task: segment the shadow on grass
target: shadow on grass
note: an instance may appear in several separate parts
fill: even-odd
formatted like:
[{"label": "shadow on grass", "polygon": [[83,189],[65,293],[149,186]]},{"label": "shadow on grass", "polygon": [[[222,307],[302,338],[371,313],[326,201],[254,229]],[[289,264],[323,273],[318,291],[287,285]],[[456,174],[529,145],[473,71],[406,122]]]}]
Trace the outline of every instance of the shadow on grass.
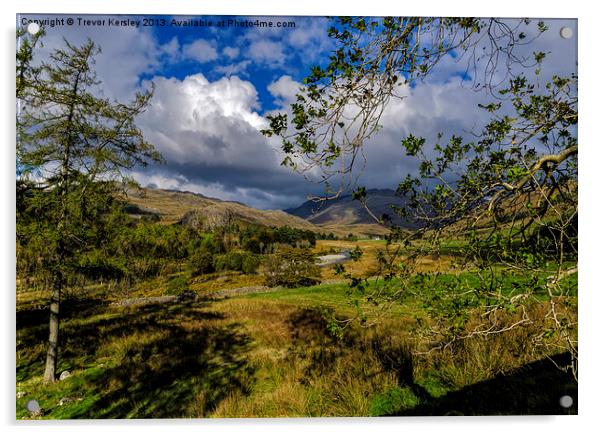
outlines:
[{"label": "shadow on grass", "polygon": [[[32,377],[41,376],[44,370],[44,360],[48,335],[49,310],[48,306],[29,309],[22,309],[16,311],[17,365],[16,381],[23,381]],[[81,357],[86,352],[93,356],[99,340],[94,336],[79,335],[69,332],[70,321],[75,319],[84,320],[89,317],[106,314],[109,304],[104,300],[92,298],[83,298],[81,299],[66,299],[61,302],[61,325],[60,336],[61,340],[75,337],[78,342],[75,352]],[[61,356],[59,362],[58,370],[69,369],[72,365],[72,361],[64,361],[63,358],[68,358],[73,351],[61,342]],[[86,351],[86,343],[93,343],[92,348]]]},{"label": "shadow on grass", "polygon": [[[449,393],[441,397],[428,399],[421,404],[409,410],[392,414],[399,416],[411,415],[418,416],[441,415],[560,415],[577,414],[578,409],[577,394],[577,383],[571,374],[562,371],[550,360],[544,359],[524,365],[508,375],[503,375],[465,387],[457,391]],[[568,364],[570,356],[567,352],[553,357],[554,362],[560,366]],[[569,408],[565,408],[560,405],[560,398],[566,395],[571,396],[573,403]]]},{"label": "shadow on grass", "polygon": [[[61,301],[60,311],[62,320],[67,320],[73,318],[84,318],[93,314],[97,314],[106,311],[108,304],[105,300],[93,298],[69,298]],[[16,317],[17,329],[21,329],[47,325],[49,318],[49,309],[47,304],[40,308],[26,309],[17,310]]]},{"label": "shadow on grass", "polygon": [[343,335],[342,339],[338,339],[335,335],[328,331],[328,321],[325,316],[326,312],[317,308],[302,308],[295,311],[288,319],[288,324],[291,334],[291,344],[288,357],[304,359],[308,362],[301,382],[307,382],[310,377],[330,374],[337,359],[354,350],[356,344],[355,337],[349,333]]},{"label": "shadow on grass", "polygon": [[[61,407],[47,408],[48,417],[87,418],[132,418],[201,417],[206,415],[224,398],[234,391],[248,392],[253,379],[253,370],[246,361],[246,353],[251,338],[239,332],[236,325],[223,323],[223,315],[207,311],[205,303],[170,304],[151,304],[134,308],[117,309],[102,305],[88,311],[89,317],[69,315],[69,308],[63,309],[61,365],[59,369],[83,370],[83,378],[70,379],[73,385],[78,380],[81,390],[70,390],[83,398],[81,404],[72,406],[67,414]],[[18,317],[18,346],[25,350],[32,345],[38,345],[46,335],[45,317],[37,325],[32,313],[22,312],[21,316],[29,327],[25,327]],[[17,363],[17,378],[40,375],[43,368],[43,354],[24,353]],[[97,372],[93,379],[85,376],[91,366]]]},{"label": "shadow on grass", "polygon": [[[341,339],[337,339],[327,331],[328,322],[319,308],[297,310],[289,319],[293,343],[290,351],[308,361],[305,377],[328,375],[338,358],[352,355],[359,365],[360,359],[369,360],[369,354],[379,366],[376,371],[392,373],[400,389],[376,398],[380,399],[378,415],[394,416],[475,415],[554,415],[577,414],[577,384],[572,375],[560,370],[557,366],[567,366],[571,356],[567,353],[526,364],[506,375],[501,375],[489,380],[476,383],[438,397],[433,396],[414,376],[415,362],[411,346],[402,339],[395,340],[389,335],[383,336],[376,334],[363,338],[352,330]],[[568,409],[560,406],[560,398],[566,395],[570,396],[574,402]],[[354,365],[348,367],[353,370]]]}]

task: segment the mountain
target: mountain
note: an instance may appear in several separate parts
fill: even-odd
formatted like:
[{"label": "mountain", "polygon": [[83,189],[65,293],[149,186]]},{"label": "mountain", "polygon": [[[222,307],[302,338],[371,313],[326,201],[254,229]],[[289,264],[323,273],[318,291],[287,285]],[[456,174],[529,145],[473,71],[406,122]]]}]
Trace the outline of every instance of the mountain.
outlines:
[{"label": "mountain", "polygon": [[[308,201],[296,208],[284,210],[291,215],[303,218],[312,223],[321,227],[336,226],[341,226],[376,225],[374,220],[360,202],[352,199],[352,195],[344,195],[334,199],[320,202]],[[380,218],[383,214],[387,214],[395,224],[408,228],[415,227],[411,222],[403,220],[397,215],[391,207],[391,205],[404,206],[404,200],[395,195],[395,191],[391,189],[371,189],[366,191],[366,202],[368,207],[374,215]]]},{"label": "mountain", "polygon": [[204,196],[198,193],[150,188],[137,188],[128,191],[127,198],[130,214],[143,218],[150,218],[166,224],[181,223],[205,229],[211,229],[231,223],[236,223],[243,226],[252,225],[260,225],[270,227],[288,226],[300,229],[311,230],[317,232],[321,229],[308,221],[279,210],[259,210],[245,205],[239,202],[230,202]]}]

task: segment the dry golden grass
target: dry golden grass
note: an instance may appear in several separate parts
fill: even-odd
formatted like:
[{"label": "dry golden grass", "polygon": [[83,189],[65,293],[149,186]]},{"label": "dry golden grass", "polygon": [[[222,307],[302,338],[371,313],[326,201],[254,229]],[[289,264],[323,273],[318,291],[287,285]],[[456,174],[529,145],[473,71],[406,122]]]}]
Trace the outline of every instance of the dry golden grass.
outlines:
[{"label": "dry golden grass", "polygon": [[[377,252],[385,249],[385,241],[369,240],[348,241],[342,240],[318,240],[315,247],[314,252],[319,255],[337,252],[344,250],[353,250],[356,246],[361,248],[363,252],[361,258],[357,261],[350,261],[345,263],[346,270],[356,276],[366,277],[370,277],[378,274]],[[457,272],[453,263],[453,255],[427,255],[420,257],[416,260],[415,267],[415,272],[440,272],[444,273]],[[334,271],[334,266],[322,267],[322,276],[324,280],[336,279],[337,277]],[[406,257],[402,254],[398,260],[400,263]],[[394,250],[394,246],[390,248]]]},{"label": "dry golden grass", "polygon": [[329,233],[331,232],[340,237],[345,237],[350,233],[360,237],[369,235],[371,236],[376,235],[383,236],[391,232],[385,227],[375,223],[352,223],[350,224],[321,224],[317,225],[323,233]]},{"label": "dry golden grass", "polygon": [[232,394],[222,401],[212,413],[211,417],[292,417],[315,416],[370,416],[371,396],[396,386],[395,375],[383,370],[379,362],[371,352],[368,344],[371,331],[362,338],[360,334],[339,342],[327,333],[324,320],[317,310],[298,307],[291,303],[261,299],[234,298],[220,302],[216,307],[233,321],[242,324],[253,339],[255,343],[249,355],[252,365],[256,367],[256,383],[249,396],[238,392]]},{"label": "dry golden grass", "polygon": [[245,274],[237,272],[225,272],[211,275],[201,276],[192,279],[190,283],[190,289],[200,294],[208,293],[218,291],[244,287],[264,285],[265,279],[263,275],[259,274]]},{"label": "dry golden grass", "polygon": [[[564,349],[534,348],[533,338],[549,320],[545,302],[531,306],[533,323],[502,334],[460,341],[443,350],[416,357],[407,348],[425,352],[435,343],[417,332],[419,321],[433,326],[419,300],[410,300],[383,314],[372,328],[361,328],[354,324],[340,340],[330,333],[321,307],[329,307],[339,318],[352,316],[354,311],[340,285],[296,289],[185,304],[175,303],[141,307],[116,307],[109,304],[115,298],[162,295],[170,275],[139,283],[129,292],[121,294],[99,285],[87,289],[90,307],[85,312],[73,305],[61,324],[65,350],[61,363],[72,371],[90,395],[96,394],[109,404],[82,403],[79,413],[55,406],[70,382],[44,388],[46,402],[58,409],[51,417],[144,417],[159,414],[165,417],[251,417],[364,416],[411,409],[444,394],[513,373],[522,366]],[[40,306],[47,304],[48,291],[20,291],[17,295],[17,312],[24,312],[25,321],[18,324],[18,387],[26,389],[29,394],[38,393],[45,348]],[[345,264],[350,272],[369,276],[377,265],[375,257],[385,242],[365,240],[356,241],[320,240],[314,252],[322,254],[360,246],[364,253],[360,261]],[[262,274],[223,273],[209,277],[193,279],[190,288],[198,293],[263,284]],[[417,266],[418,271],[454,271],[451,255],[420,257]],[[477,327],[484,319],[476,312],[467,325],[467,330]],[[500,321],[509,324],[517,320],[516,314],[500,312]],[[335,277],[331,266],[323,269],[323,279]],[[84,377],[94,370],[102,372],[102,377]],[[380,306],[368,311],[371,319],[376,317]],[[185,400],[172,408],[174,397]],[[128,398],[132,389],[136,399]]]},{"label": "dry golden grass", "polygon": [[[70,407],[59,407],[49,416],[126,417],[146,417],[159,414],[165,417],[256,417],[365,416],[407,410],[424,403],[421,393],[436,396],[503,375],[546,355],[533,349],[531,337],[542,326],[538,323],[503,334],[459,342],[444,350],[421,356],[411,356],[411,349],[423,350],[424,341],[415,333],[416,319],[411,315],[392,311],[371,328],[351,327],[340,340],[328,332],[326,319],[316,303],[295,296],[295,291],[289,296],[242,296],[208,302],[132,307],[106,306],[90,313],[67,316],[63,322],[63,335],[67,349],[63,361],[86,389],[86,397],[95,394],[107,402],[104,414],[94,401],[81,403],[80,413],[62,413]],[[36,331],[23,325],[19,330],[19,361],[25,370],[39,365],[40,376],[45,346],[35,336]],[[68,382],[61,382],[54,388],[44,389],[46,408],[66,394],[61,388],[70,387]],[[18,370],[22,382],[17,386],[35,397],[39,388],[36,378]],[[533,317],[544,322],[546,305],[533,305]],[[94,370],[104,370],[100,380],[82,380]],[[348,315],[348,309],[343,304],[330,306],[340,315]],[[467,327],[476,327],[480,317],[475,314]],[[501,320],[510,323],[516,317],[505,313]],[[30,293],[19,302],[29,305],[33,297]],[[174,404],[171,400],[186,398]]]},{"label": "dry golden grass", "polygon": [[143,210],[159,214],[161,224],[172,224],[180,221],[185,214],[190,211],[206,212],[212,215],[228,214],[235,221],[241,224],[256,224],[271,227],[289,226],[306,230],[321,231],[321,229],[307,221],[279,210],[259,210],[240,203],[223,201],[216,199],[203,197],[192,193],[182,192],[176,192],[158,189],[149,189],[145,188],[130,191],[127,198],[128,202],[138,206]]},{"label": "dry golden grass", "polygon": [[27,309],[34,309],[43,307],[47,305],[50,299],[51,293],[49,290],[24,290],[16,292],[16,305],[17,311]]},{"label": "dry golden grass", "polygon": [[181,192],[174,192],[158,189],[150,189],[145,188],[141,189],[135,189],[128,192],[127,201],[138,206],[144,210],[159,214],[161,219],[161,223],[167,224],[171,224],[179,221],[184,214],[193,209],[208,206],[215,202],[211,200],[194,194]]}]

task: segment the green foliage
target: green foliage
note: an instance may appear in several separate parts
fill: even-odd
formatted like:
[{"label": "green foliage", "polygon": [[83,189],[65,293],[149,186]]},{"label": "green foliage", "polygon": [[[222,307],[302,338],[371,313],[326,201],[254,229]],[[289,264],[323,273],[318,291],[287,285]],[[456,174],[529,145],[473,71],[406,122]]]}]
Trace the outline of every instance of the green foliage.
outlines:
[{"label": "green foliage", "polygon": [[[19,276],[31,276],[50,281],[52,275],[61,274],[63,282],[67,285],[71,284],[81,277],[89,279],[118,279],[126,274],[127,266],[123,258],[112,254],[114,241],[118,239],[129,218],[123,211],[123,203],[113,198],[114,186],[103,183],[96,183],[83,200],[79,191],[59,193],[56,189],[50,190],[40,188],[35,184],[26,180],[19,180],[17,186],[17,271]],[[59,217],[64,213],[68,215],[70,225]],[[60,251],[63,255],[60,261],[57,256]]]},{"label": "green foliage", "polygon": [[256,273],[261,261],[260,260],[259,256],[252,254],[245,254],[243,257],[241,271],[246,274],[251,274]]},{"label": "green foliage", "polygon": [[396,387],[388,390],[383,393],[376,394],[372,399],[370,407],[370,412],[371,416],[382,416],[398,414],[404,410],[412,408],[418,405],[420,402],[418,398],[409,387]]},{"label": "green foliage", "polygon": [[164,292],[165,295],[181,295],[189,291],[188,279],[186,275],[181,275],[173,278],[168,281],[166,290]]},{"label": "green foliage", "polygon": [[[492,118],[468,140],[461,136],[439,134],[434,144],[411,133],[400,140],[406,156],[417,160],[418,173],[408,174],[400,183],[396,192],[405,200],[405,206],[395,208],[402,218],[414,221],[420,229],[406,232],[386,222],[391,230],[385,253],[378,255],[379,273],[388,289],[374,295],[366,291],[366,282],[337,265],[337,272],[350,280],[351,301],[361,322],[367,321],[360,304],[404,299],[406,292],[415,287],[414,276],[422,256],[438,257],[445,238],[462,239],[463,247],[454,261],[455,268],[478,271],[480,283],[467,286],[462,282],[441,282],[426,276],[431,293],[426,299],[438,340],[444,341],[508,331],[496,322],[497,309],[512,313],[523,312],[536,291],[547,295],[548,318],[555,318],[544,325],[543,335],[564,336],[564,347],[573,355],[571,369],[576,373],[576,343],[570,311],[559,315],[553,308],[568,296],[561,281],[576,271],[577,253],[577,76],[554,77],[547,83],[538,82],[548,52],[536,51],[526,60],[513,55],[513,50],[549,29],[543,21],[517,20],[511,29],[500,19],[397,17],[374,18],[344,17],[334,19],[328,33],[335,46],[328,63],[312,68],[292,107],[293,118],[280,114],[270,117],[270,128],[263,133],[279,136],[290,167],[304,174],[318,172],[317,181],[325,183],[328,195],[332,194],[331,179],[354,179],[353,165],[363,154],[363,148],[380,128],[380,118],[391,98],[399,96],[397,87],[427,76],[440,59],[453,53],[454,59],[470,59],[468,70],[485,70],[484,76],[473,77],[475,89],[486,88],[493,100],[480,105]],[[517,284],[509,295],[493,271],[501,266],[521,275],[526,284]],[[469,323],[473,310],[483,310],[482,324]],[[365,188],[356,188],[352,198],[365,202]],[[548,282],[541,286],[541,274],[546,274]],[[507,81],[498,82],[497,75],[508,77]],[[476,68],[479,61],[492,67]],[[351,108],[355,116],[346,116]]]},{"label": "green foliage", "polygon": [[239,235],[241,247],[254,253],[261,254],[269,252],[273,250],[273,246],[277,244],[285,244],[294,247],[314,247],[316,243],[316,235],[313,231],[294,228],[288,226],[284,226],[275,228],[268,228],[261,226],[248,226],[240,231]]},{"label": "green foliage", "polygon": [[126,275],[127,271],[126,265],[122,258],[117,258],[104,251],[96,249],[84,253],[79,257],[78,270],[81,275],[93,280],[107,279],[118,280],[122,278]]},{"label": "green foliage", "polygon": [[[38,67],[31,66],[38,38],[20,34],[20,49],[17,54],[17,96],[22,105],[17,117],[18,138],[17,145],[17,243],[19,264],[18,269],[48,277],[52,274],[55,285],[64,285],[77,274],[98,278],[102,274],[117,277],[123,275],[123,262],[101,257],[108,253],[109,245],[127,221],[122,204],[114,198],[120,190],[120,184],[102,180],[120,176],[122,171],[157,160],[159,156],[134,123],[134,118],[146,108],[152,95],[152,91],[137,94],[131,104],[118,103],[97,97],[100,84],[93,70],[94,57],[100,50],[91,40],[80,47],[65,42],[65,47],[51,52],[50,61]],[[46,174],[41,182],[34,179],[42,172]]]},{"label": "green foliage", "polygon": [[[425,78],[444,57],[452,56],[458,61],[468,61],[467,70],[478,71],[477,64],[524,66],[529,61],[512,53],[517,47],[528,43],[548,29],[543,22],[533,26],[530,20],[517,20],[511,30],[503,19],[491,18],[388,17],[379,18],[338,17],[332,18],[328,35],[334,47],[327,63],[312,67],[290,109],[292,116],[282,113],[267,116],[271,125],[262,132],[267,136],[279,136],[282,140],[282,149],[285,155],[282,164],[308,176],[312,169],[318,168],[321,173],[316,179],[328,186],[337,173],[350,173],[365,142],[380,129],[379,121],[385,107],[393,95],[397,95],[400,87]],[[494,67],[473,78],[475,88],[494,88],[497,84]],[[410,135],[404,142],[409,155],[416,155],[424,144],[424,139]],[[534,53],[535,64],[540,65],[545,53]],[[347,115],[348,109],[354,110],[358,105],[362,108],[351,119]],[[534,36],[527,38],[527,33]]]},{"label": "green foliage", "polygon": [[213,254],[217,253],[219,250],[219,248],[214,238],[214,235],[210,233],[207,233],[202,235],[200,246],[203,249]]},{"label": "green foliage", "polygon": [[352,233],[348,233],[348,234],[345,239],[349,241],[357,241],[357,236]]},{"label": "green foliage", "polygon": [[233,251],[225,254],[216,256],[215,261],[215,267],[216,271],[220,272],[229,270],[234,271],[242,271],[242,264],[243,254],[240,252]]},{"label": "green foliage", "polygon": [[196,252],[189,258],[188,263],[189,268],[193,277],[196,276],[211,273],[215,271],[213,254],[206,250],[201,250]]},{"label": "green foliage", "polygon": [[424,138],[419,138],[415,137],[411,134],[406,138],[402,140],[402,145],[405,149],[407,155],[411,156],[415,156],[421,151],[423,146],[424,146],[425,140]]},{"label": "green foliage", "polygon": [[291,288],[314,285],[319,283],[321,275],[319,267],[315,265],[315,256],[309,249],[294,249],[288,248],[271,255],[266,259],[265,264],[266,285],[271,286],[282,286]]},{"label": "green foliage", "polygon": [[225,254],[216,256],[214,262],[215,270],[219,272],[226,271],[240,271],[248,274],[255,273],[260,263],[259,258],[252,253],[240,251],[232,251]]},{"label": "green foliage", "polygon": [[31,37],[18,31],[17,71],[16,84],[19,109],[17,116],[17,252],[18,261],[26,262],[17,267],[18,271],[31,273],[50,286],[52,292],[48,351],[45,381],[54,381],[58,353],[59,319],[61,291],[74,286],[81,275],[98,278],[101,273],[116,277],[122,276],[123,267],[101,257],[110,239],[125,221],[123,207],[114,199],[123,189],[123,184],[114,181],[125,179],[125,172],[160,160],[160,156],[135,124],[136,117],[146,109],[152,96],[152,89],[136,94],[129,104],[102,98],[103,93],[93,68],[94,58],[101,50],[91,39],[79,47],[65,41],[65,47],[52,50],[46,62],[34,59],[39,36]]},{"label": "green foliage", "polygon": [[316,235],[316,239],[323,240],[338,240],[339,238],[332,232],[328,233],[319,233]]},{"label": "green foliage", "polygon": [[358,246],[356,245],[355,247],[349,254],[350,259],[357,262],[358,261],[359,261],[363,254],[363,253],[362,249]]}]

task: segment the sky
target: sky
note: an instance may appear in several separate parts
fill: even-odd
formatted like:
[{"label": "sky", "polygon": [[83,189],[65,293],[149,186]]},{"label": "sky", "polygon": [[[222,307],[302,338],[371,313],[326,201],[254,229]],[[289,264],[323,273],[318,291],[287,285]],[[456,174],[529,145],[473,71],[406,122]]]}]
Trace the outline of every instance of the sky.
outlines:
[{"label": "sky", "polygon": [[[150,107],[136,121],[146,138],[163,156],[167,163],[132,171],[131,176],[142,185],[195,192],[225,200],[235,200],[262,209],[283,209],[299,205],[310,195],[321,194],[323,186],[309,181],[280,164],[283,158],[278,139],[264,137],[259,131],[268,126],[266,115],[286,111],[313,65],[325,64],[334,46],[327,33],[329,19],[320,17],[139,16],[99,15],[19,15],[16,26],[22,27],[31,19],[42,20],[47,35],[38,56],[45,57],[52,49],[64,46],[64,39],[79,45],[89,37],[101,46],[102,53],[97,56],[95,66],[104,97],[128,102],[137,91],[154,83],[155,91]],[[370,188],[394,188],[405,175],[416,170],[417,162],[404,156],[400,141],[410,133],[432,139],[440,132],[447,134],[467,134],[478,129],[489,119],[477,103],[488,101],[487,94],[472,90],[472,77],[465,75],[466,65],[463,59],[448,56],[441,61],[427,79],[401,90],[403,98],[391,100],[381,119],[382,130],[365,144],[366,163],[361,170],[360,183]],[[544,51],[548,53],[540,80],[577,71],[577,20],[546,20],[549,30],[528,47],[529,52]],[[574,35],[567,40],[559,35],[562,27],[569,27]],[[247,23],[258,21],[272,24],[271,28],[258,28]],[[201,25],[186,26],[192,20]]]}]

